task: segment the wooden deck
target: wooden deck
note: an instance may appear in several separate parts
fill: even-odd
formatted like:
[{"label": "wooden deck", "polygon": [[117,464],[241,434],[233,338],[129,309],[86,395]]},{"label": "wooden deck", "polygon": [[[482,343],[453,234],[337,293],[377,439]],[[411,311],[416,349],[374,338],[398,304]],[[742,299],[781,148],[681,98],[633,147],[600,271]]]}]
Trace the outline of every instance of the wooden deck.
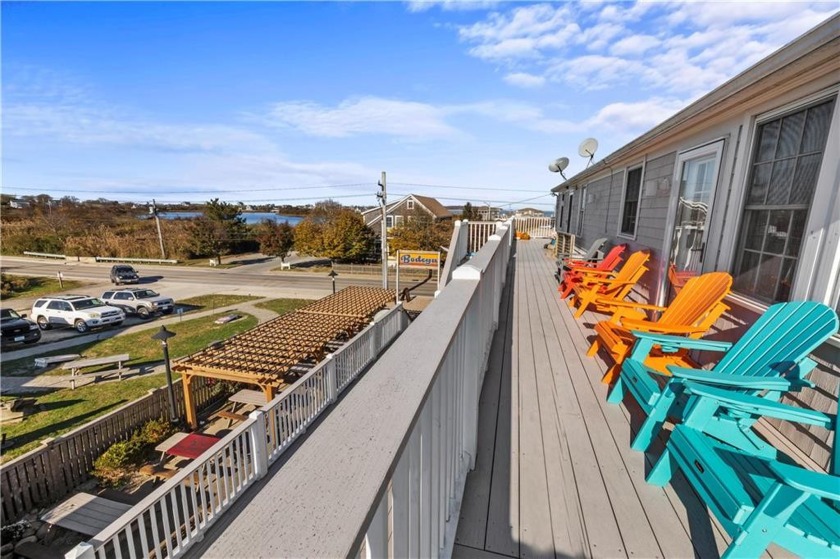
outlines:
[{"label": "wooden deck", "polygon": [[604,315],[589,313],[575,321],[565,301],[559,299],[552,261],[539,241],[518,242],[514,276],[502,302],[500,321],[481,398],[476,468],[468,477],[456,539],[455,558],[528,557],[716,557],[729,544],[722,532],[681,476],[664,489],[648,485],[643,478],[661,450],[661,445],[645,455],[630,450],[631,426],[639,425],[639,408],[608,405],[605,400],[607,389],[599,380],[606,368],[602,357],[586,358],[592,325]]}]

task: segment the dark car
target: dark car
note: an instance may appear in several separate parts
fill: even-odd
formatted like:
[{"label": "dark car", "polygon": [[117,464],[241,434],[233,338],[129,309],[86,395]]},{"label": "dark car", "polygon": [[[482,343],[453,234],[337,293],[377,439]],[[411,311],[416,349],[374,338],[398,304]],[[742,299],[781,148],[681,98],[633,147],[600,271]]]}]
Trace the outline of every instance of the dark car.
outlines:
[{"label": "dark car", "polygon": [[124,283],[139,283],[139,276],[136,270],[131,266],[122,264],[120,265],[115,265],[111,268],[110,277],[111,282],[117,285],[120,285]]},{"label": "dark car", "polygon": [[2,332],[1,343],[3,348],[5,348],[19,343],[32,344],[40,340],[41,336],[40,330],[36,323],[26,319],[15,311],[10,309],[2,309],[0,312],[0,329]]}]

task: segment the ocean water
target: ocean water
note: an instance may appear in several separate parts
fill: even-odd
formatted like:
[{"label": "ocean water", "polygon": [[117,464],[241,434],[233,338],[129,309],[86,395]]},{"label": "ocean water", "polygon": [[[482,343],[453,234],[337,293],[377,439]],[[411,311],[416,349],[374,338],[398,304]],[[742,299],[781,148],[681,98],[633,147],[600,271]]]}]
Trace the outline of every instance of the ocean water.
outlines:
[{"label": "ocean water", "polygon": [[[247,224],[257,224],[267,219],[279,223],[286,222],[293,226],[297,225],[302,219],[300,216],[288,216],[266,212],[243,212],[242,216]],[[176,211],[172,212],[161,212],[157,215],[164,219],[187,219],[200,216],[202,212],[194,211]]]}]

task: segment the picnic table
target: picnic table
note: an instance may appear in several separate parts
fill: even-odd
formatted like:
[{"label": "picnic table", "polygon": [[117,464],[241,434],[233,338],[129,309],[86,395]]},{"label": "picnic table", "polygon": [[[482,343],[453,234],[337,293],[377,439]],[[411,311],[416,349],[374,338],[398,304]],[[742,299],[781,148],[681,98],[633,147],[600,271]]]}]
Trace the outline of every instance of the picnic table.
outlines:
[{"label": "picnic table", "polygon": [[230,411],[224,410],[217,412],[217,417],[228,419],[228,428],[232,425],[233,421],[244,421],[249,418],[236,410],[241,409],[248,405],[259,407],[266,403],[266,398],[263,392],[249,389],[244,389],[237,392],[227,399],[233,404]]},{"label": "picnic table", "polygon": [[165,440],[160,443],[155,447],[155,451],[161,452],[161,456],[160,461],[162,463],[168,450],[170,449],[189,435],[189,433],[183,432],[177,432],[169,437]]},{"label": "picnic table", "polygon": [[164,451],[166,454],[193,459],[198,457],[208,450],[220,440],[216,437],[194,433],[189,433],[178,441],[173,445]]},{"label": "picnic table", "polygon": [[[95,376],[102,376],[110,374],[117,373],[120,380],[122,375],[123,369],[122,363],[128,361],[130,358],[129,354],[119,354],[115,355],[97,358],[81,359],[64,363],[61,369],[70,370],[73,377],[82,375],[81,370],[85,368],[112,364],[116,363],[118,367],[115,371],[102,371],[91,374]],[[71,377],[71,389],[75,389],[75,379]]]},{"label": "picnic table", "polygon": [[131,506],[87,493],[82,492],[74,495],[40,517],[42,521],[68,529],[89,536],[95,536],[114,521],[131,508]]}]

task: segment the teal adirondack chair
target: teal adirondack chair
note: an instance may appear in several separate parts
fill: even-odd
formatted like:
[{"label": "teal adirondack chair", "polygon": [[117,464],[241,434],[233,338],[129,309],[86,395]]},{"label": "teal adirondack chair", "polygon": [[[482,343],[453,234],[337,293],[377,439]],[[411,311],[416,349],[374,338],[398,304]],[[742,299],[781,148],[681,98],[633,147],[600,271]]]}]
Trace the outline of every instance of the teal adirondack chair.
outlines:
[{"label": "teal adirondack chair", "polygon": [[[632,449],[645,451],[667,417],[681,419],[684,401],[681,395],[683,383],[688,380],[726,387],[750,394],[761,394],[765,400],[779,400],[783,393],[812,385],[805,379],[816,364],[807,356],[825,340],[838,331],[838,318],[835,311],[822,303],[806,301],[774,304],[735,343],[702,340],[633,331],[637,341],[629,358],[625,360],[619,377],[608,397],[608,402],[619,404],[627,391],[633,396],[647,416],[631,444]],[[727,352],[712,370],[691,369],[669,365],[670,378],[644,365],[645,359],[655,344],[665,351],[676,351],[683,348]],[[765,445],[751,430],[752,420],[735,414],[719,416],[709,429],[732,446],[756,451]]]},{"label": "teal adirondack chair", "polygon": [[[684,393],[689,397],[684,423],[675,427],[660,458],[648,475],[647,482],[661,487],[670,480],[676,469],[680,469],[733,540],[722,559],[759,557],[770,544],[776,544],[804,558],[840,557],[840,444],[838,440],[837,415],[803,409],[745,394],[687,381]],[[794,464],[783,455],[771,458],[736,449],[703,432],[721,413],[736,413],[757,419],[763,416],[787,421],[820,426],[833,431],[833,453],[828,473],[812,471]]]}]

